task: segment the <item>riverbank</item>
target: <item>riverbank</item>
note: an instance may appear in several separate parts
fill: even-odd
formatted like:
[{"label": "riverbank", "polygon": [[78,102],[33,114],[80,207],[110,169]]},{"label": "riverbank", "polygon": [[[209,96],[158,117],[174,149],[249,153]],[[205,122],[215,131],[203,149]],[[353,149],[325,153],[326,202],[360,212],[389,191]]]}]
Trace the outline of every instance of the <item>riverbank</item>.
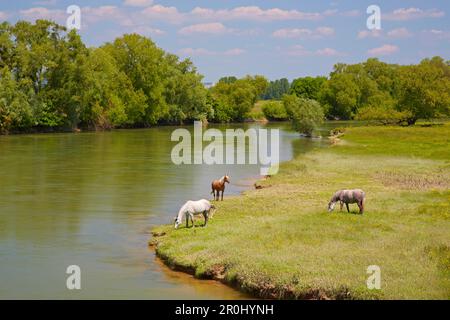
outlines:
[{"label": "riverbank", "polygon": [[[423,127],[362,127],[348,129],[338,142],[328,148],[314,150],[282,165],[279,174],[260,183],[267,188],[249,191],[240,196],[226,198],[224,202],[217,203],[218,211],[207,228],[185,229],[174,230],[171,225],[155,227],[152,241],[157,254],[168,266],[194,274],[199,277],[219,280],[260,298],[301,299],[450,299],[450,149],[450,123],[441,126]],[[366,211],[362,217],[357,212],[357,208],[353,204],[351,214],[337,210],[331,215],[325,210],[329,199],[336,190],[344,188],[362,188],[367,192]],[[381,290],[369,290],[366,285],[367,269],[371,264],[381,267]]]}]

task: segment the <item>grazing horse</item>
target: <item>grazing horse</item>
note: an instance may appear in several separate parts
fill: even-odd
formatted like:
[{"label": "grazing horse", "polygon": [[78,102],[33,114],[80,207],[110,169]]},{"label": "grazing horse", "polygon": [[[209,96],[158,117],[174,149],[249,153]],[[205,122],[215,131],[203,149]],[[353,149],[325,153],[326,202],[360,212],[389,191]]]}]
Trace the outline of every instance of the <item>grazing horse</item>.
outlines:
[{"label": "grazing horse", "polygon": [[361,215],[364,211],[365,193],[363,190],[359,189],[354,190],[345,190],[337,191],[333,196],[328,205],[328,210],[329,212],[333,211],[337,202],[339,201],[341,210],[342,210],[344,202],[348,212],[350,212],[349,208],[349,204],[354,203],[358,205]]},{"label": "grazing horse", "polygon": [[208,220],[211,211],[215,210],[215,206],[211,204],[208,200],[203,199],[198,201],[187,201],[181,208],[178,215],[175,219],[175,230],[182,222],[183,218],[186,218],[186,228],[188,228],[189,223],[189,219],[191,219],[193,227],[195,227],[194,216],[197,215],[203,214],[205,221],[204,227],[206,227]]},{"label": "grazing horse", "polygon": [[230,179],[228,175],[226,175],[221,178],[222,179],[216,180],[215,179],[212,183],[212,190],[211,194],[215,195],[214,196],[214,199],[218,201],[219,199],[220,192],[222,192],[221,195],[221,199],[223,202],[223,196],[225,188],[225,183],[230,183]]}]

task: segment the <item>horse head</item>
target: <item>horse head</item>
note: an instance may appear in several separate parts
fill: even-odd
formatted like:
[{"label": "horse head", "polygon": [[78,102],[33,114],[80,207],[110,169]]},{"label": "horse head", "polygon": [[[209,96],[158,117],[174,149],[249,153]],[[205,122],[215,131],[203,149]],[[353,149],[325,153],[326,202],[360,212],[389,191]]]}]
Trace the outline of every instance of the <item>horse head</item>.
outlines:
[{"label": "horse head", "polygon": [[223,178],[223,181],[227,183],[230,183],[230,177],[227,175],[226,174]]},{"label": "horse head", "polygon": [[177,229],[181,222],[182,221],[179,221],[178,217],[175,217],[174,220],[174,228]]},{"label": "horse head", "polygon": [[334,210],[336,203],[337,202],[330,201],[328,205],[328,212],[332,212]]}]

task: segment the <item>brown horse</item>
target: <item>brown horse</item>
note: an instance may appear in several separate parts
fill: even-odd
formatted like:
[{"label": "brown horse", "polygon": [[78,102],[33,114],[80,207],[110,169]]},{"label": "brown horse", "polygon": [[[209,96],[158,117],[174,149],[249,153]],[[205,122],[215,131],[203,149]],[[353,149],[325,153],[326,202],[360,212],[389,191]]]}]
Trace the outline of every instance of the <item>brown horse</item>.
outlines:
[{"label": "brown horse", "polygon": [[230,179],[228,175],[226,175],[221,178],[222,179],[216,180],[215,179],[212,183],[212,190],[211,194],[213,194],[215,200],[219,201],[219,197],[221,191],[221,199],[223,202],[223,196],[225,188],[225,183],[230,183]]}]

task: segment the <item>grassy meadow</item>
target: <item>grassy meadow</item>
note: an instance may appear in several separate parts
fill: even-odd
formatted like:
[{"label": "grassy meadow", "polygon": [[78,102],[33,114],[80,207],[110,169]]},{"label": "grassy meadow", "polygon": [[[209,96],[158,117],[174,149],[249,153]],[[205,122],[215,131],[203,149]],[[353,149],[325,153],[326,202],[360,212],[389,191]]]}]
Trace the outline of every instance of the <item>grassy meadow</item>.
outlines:
[{"label": "grassy meadow", "polygon": [[[265,188],[246,192],[240,196],[226,198],[224,202],[215,203],[218,209],[207,228],[184,229],[174,230],[172,225],[155,227],[152,244],[156,245],[157,254],[170,266],[193,273],[200,278],[212,278],[220,280],[258,297],[281,299],[321,299],[450,299],[450,122],[442,125],[403,127],[360,127],[347,129],[344,135],[328,148],[317,149],[282,165],[279,174],[260,182]],[[327,203],[335,191],[346,188],[362,188],[367,194],[365,215],[359,215],[356,204],[350,206],[352,213],[340,212],[338,204],[334,213],[327,213]],[[371,264],[381,267],[381,290],[369,290],[366,285],[367,269]],[[203,224],[203,219],[198,218],[198,225]]]}]

